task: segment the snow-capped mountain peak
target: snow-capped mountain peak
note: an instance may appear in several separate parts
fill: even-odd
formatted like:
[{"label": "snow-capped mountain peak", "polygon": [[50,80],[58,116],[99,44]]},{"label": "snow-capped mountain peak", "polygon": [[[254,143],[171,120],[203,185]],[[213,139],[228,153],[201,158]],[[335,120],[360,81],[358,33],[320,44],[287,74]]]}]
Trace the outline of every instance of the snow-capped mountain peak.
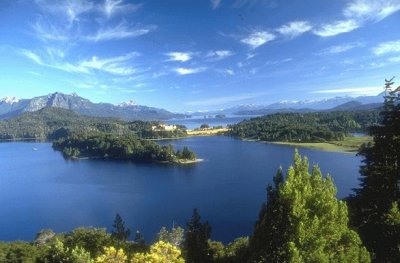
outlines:
[{"label": "snow-capped mountain peak", "polygon": [[133,100],[129,100],[129,101],[118,104],[118,106],[123,107],[137,106],[138,105],[136,101]]},{"label": "snow-capped mountain peak", "polygon": [[8,97],[4,97],[3,99],[0,99],[0,103],[4,103],[11,104],[17,103],[21,100],[19,98],[12,96],[6,96]]}]

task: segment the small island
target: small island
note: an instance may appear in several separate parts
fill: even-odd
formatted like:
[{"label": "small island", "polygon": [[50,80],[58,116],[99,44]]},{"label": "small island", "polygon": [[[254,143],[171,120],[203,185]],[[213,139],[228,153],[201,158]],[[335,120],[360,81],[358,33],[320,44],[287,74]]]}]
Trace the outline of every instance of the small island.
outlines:
[{"label": "small island", "polygon": [[172,145],[162,146],[150,140],[139,139],[135,136],[130,135],[120,136],[112,134],[95,132],[96,133],[78,133],[67,136],[53,142],[53,148],[62,152],[65,158],[72,159],[93,159],[95,158],[104,159],[123,160],[139,162],[156,162],[163,163],[184,164],[195,163],[202,160],[196,158],[196,154],[185,146],[182,150],[175,151]]}]

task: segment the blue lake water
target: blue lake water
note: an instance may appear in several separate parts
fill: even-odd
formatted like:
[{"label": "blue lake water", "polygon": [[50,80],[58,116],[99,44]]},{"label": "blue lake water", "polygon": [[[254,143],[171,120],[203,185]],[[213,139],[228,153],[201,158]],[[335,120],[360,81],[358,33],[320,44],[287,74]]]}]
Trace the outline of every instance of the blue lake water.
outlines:
[{"label": "blue lake water", "polygon": [[224,118],[219,118],[211,117],[207,118],[201,117],[196,117],[184,119],[174,119],[166,121],[166,123],[171,124],[175,124],[184,125],[189,129],[193,129],[198,128],[203,124],[207,124],[211,127],[220,126],[226,127],[227,125],[236,124],[246,119],[250,119],[255,117],[257,116],[227,116]]},{"label": "blue lake water", "polygon": [[[183,226],[190,217],[194,207],[198,208],[202,218],[209,221],[213,228],[212,239],[228,242],[237,237],[250,234],[262,203],[266,196],[265,189],[281,164],[286,169],[292,161],[294,149],[290,146],[274,145],[255,142],[247,142],[223,136],[216,137],[194,137],[166,142],[174,145],[179,148],[185,146],[193,149],[204,162],[189,166],[181,166],[154,164],[139,164],[116,161],[92,160],[66,161],[59,152],[53,151],[50,143],[26,143],[20,142],[0,143],[0,207],[2,216],[0,218],[0,240],[32,240],[40,229],[49,228],[57,232],[69,231],[79,226],[111,227],[115,214],[120,213],[129,228],[134,231],[138,229],[143,233],[147,241],[152,241],[162,225],[170,227],[173,223]],[[345,197],[357,186],[358,168],[361,159],[352,154],[335,153],[308,149],[300,149],[300,153],[308,156],[311,163],[319,164],[324,173],[331,173],[338,188],[338,197]]]}]

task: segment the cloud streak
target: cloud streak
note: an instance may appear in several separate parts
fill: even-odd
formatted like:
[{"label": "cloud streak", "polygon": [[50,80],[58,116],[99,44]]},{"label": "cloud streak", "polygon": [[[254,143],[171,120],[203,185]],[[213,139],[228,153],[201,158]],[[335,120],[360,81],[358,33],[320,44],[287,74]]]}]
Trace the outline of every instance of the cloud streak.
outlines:
[{"label": "cloud streak", "polygon": [[354,0],[349,2],[342,12],[344,19],[335,21],[331,23],[324,24],[312,32],[317,35],[321,37],[329,37],[344,33],[350,32],[363,26],[368,23],[375,23],[380,21],[400,10],[400,0]]},{"label": "cloud streak", "polygon": [[171,52],[164,54],[170,58],[166,61],[171,61],[186,62],[192,59],[193,52]]},{"label": "cloud streak", "polygon": [[126,63],[139,55],[140,54],[133,52],[120,56],[108,58],[101,58],[94,56],[90,59],[80,61],[76,63],[72,63],[60,61],[54,58],[49,58],[46,60],[37,54],[29,50],[23,49],[17,53],[29,59],[39,65],[48,67],[60,70],[71,73],[80,73],[91,74],[95,71],[99,71],[108,73],[114,75],[128,76],[134,74],[138,71],[131,66]]},{"label": "cloud streak", "polygon": [[336,54],[346,52],[355,48],[364,46],[364,44],[357,42],[355,43],[346,43],[341,45],[337,45],[331,46],[325,49],[318,53],[317,53],[318,55],[331,54]]},{"label": "cloud streak", "polygon": [[257,31],[253,32],[246,37],[242,39],[241,40],[242,43],[246,44],[251,47],[250,48],[254,49],[259,47],[275,39],[276,37],[275,35],[267,31]]},{"label": "cloud streak", "polygon": [[174,71],[179,75],[187,75],[200,73],[205,71],[206,69],[205,67],[191,68],[185,68],[181,67],[179,68],[175,68]]},{"label": "cloud streak", "polygon": [[135,28],[133,27],[131,28],[124,23],[121,23],[117,25],[118,26],[102,29],[101,29],[94,35],[85,37],[84,39],[90,41],[98,42],[103,41],[114,40],[118,40],[127,38],[131,38],[141,36],[149,33],[156,28],[155,26],[151,26],[139,28]]},{"label": "cloud streak", "polygon": [[222,1],[223,0],[210,0],[212,8],[213,9],[217,9],[220,5]]},{"label": "cloud streak", "polygon": [[400,40],[396,40],[398,41],[393,41],[383,42],[374,48],[373,49],[373,53],[378,56],[387,54],[392,53],[399,53],[400,51]]},{"label": "cloud streak", "polygon": [[121,0],[104,0],[104,5],[100,8],[104,13],[107,18],[110,18],[119,13],[131,12],[135,11],[141,7],[143,5],[126,4],[122,3],[125,1]]},{"label": "cloud streak", "polygon": [[322,90],[318,90],[311,93],[324,94],[340,94],[359,95],[375,95],[379,94],[383,90],[382,86],[371,86],[369,87],[364,87],[346,88],[328,89]]},{"label": "cloud streak", "polygon": [[329,37],[344,33],[350,32],[360,27],[360,25],[357,21],[353,19],[348,19],[350,20],[342,20],[336,21],[330,24],[324,24],[317,29],[314,30],[313,33],[321,37]]},{"label": "cloud streak", "polygon": [[206,56],[208,58],[213,61],[217,61],[222,60],[231,56],[234,54],[232,51],[228,50],[216,50],[214,51],[209,51]]},{"label": "cloud streak", "polygon": [[291,39],[299,36],[311,30],[312,29],[312,25],[307,21],[294,21],[284,25],[277,29],[278,32],[284,36]]}]

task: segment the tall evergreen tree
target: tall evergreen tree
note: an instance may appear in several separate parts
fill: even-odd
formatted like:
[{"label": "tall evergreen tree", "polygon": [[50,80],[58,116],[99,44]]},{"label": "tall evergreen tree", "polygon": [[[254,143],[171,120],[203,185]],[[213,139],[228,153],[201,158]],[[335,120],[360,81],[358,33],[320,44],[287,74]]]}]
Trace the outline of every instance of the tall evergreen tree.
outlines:
[{"label": "tall evergreen tree", "polygon": [[123,242],[127,241],[129,237],[131,232],[130,229],[126,228],[125,227],[125,223],[122,219],[120,215],[117,212],[113,225],[113,229],[111,233],[111,237],[114,239],[119,242]]},{"label": "tall evergreen tree", "polygon": [[373,143],[366,145],[360,150],[360,154],[364,157],[363,164],[360,169],[361,179],[360,188],[355,190],[355,195],[349,198],[349,203],[354,215],[353,218],[353,224],[358,227],[361,236],[368,249],[374,253],[374,258],[376,262],[400,262],[400,242],[399,238],[400,226],[400,222],[387,220],[390,216],[398,207],[400,200],[400,93],[399,95],[400,87],[393,88],[394,83],[393,78],[389,80],[385,80],[385,97],[384,106],[381,114],[382,120],[380,125],[370,127],[370,135],[373,136]]},{"label": "tall evergreen tree", "polygon": [[348,228],[348,211],[345,203],[336,199],[336,189],[330,176],[323,178],[320,169],[316,166],[309,173],[309,164],[307,158],[303,158],[295,151],[294,166],[288,169],[286,180],[284,180],[280,169],[274,179],[274,187],[268,187],[268,198],[260,213],[260,217],[255,226],[255,230],[250,242],[251,262],[370,262],[369,254],[363,246],[357,233]]},{"label": "tall evergreen tree", "polygon": [[211,262],[212,258],[211,252],[208,241],[211,235],[211,227],[208,222],[202,223],[201,218],[196,208],[194,211],[191,220],[187,223],[187,227],[185,231],[185,240],[183,245],[184,249],[186,262],[191,263],[206,263]]}]

